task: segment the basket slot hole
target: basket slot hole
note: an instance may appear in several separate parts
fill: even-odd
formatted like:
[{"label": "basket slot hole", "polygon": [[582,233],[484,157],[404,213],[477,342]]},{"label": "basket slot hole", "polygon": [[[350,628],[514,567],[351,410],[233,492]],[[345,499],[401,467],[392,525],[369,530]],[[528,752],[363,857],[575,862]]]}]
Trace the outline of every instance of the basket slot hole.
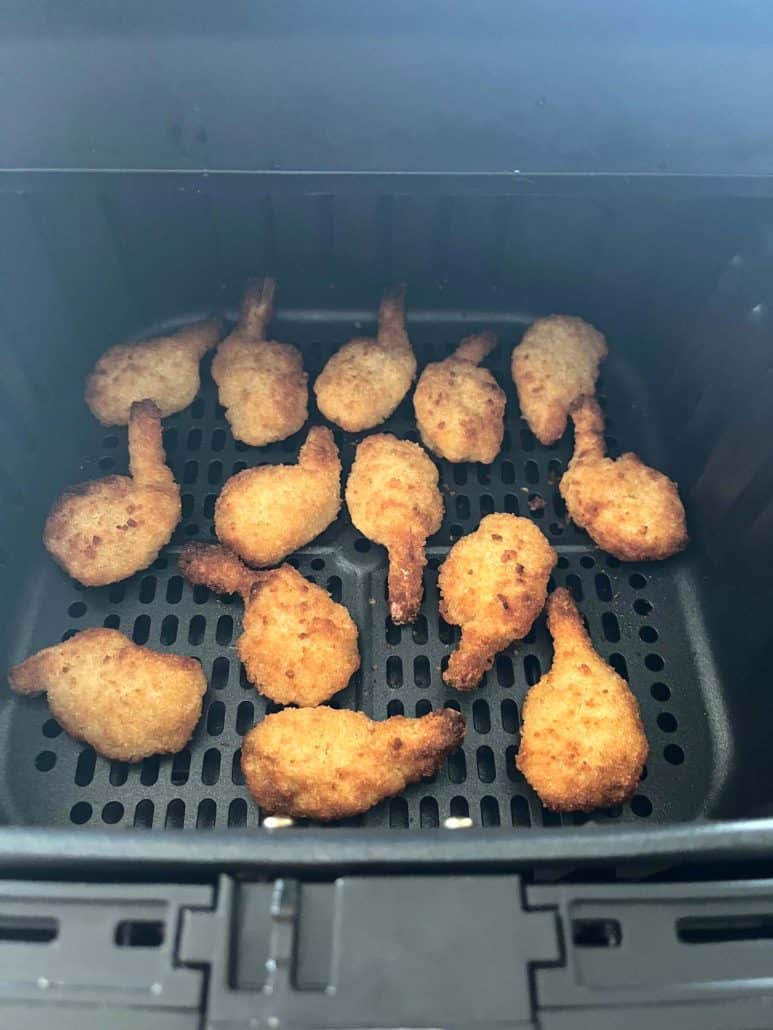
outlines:
[{"label": "basket slot hole", "polygon": [[393,623],[388,616],[385,621],[385,634],[387,643],[394,646],[400,643],[401,639],[401,628]]},{"label": "basket slot hole", "polygon": [[150,617],[147,615],[140,615],[135,620],[132,633],[132,638],[135,643],[139,645],[145,645],[149,637],[150,629]]},{"label": "basket slot hole", "polygon": [[620,676],[627,681],[628,679],[628,672],[626,660],[622,654],[616,652],[609,655],[608,662]]},{"label": "basket slot hole", "polygon": [[398,797],[391,800],[389,807],[389,823],[390,827],[401,828],[407,828],[409,824],[409,820],[408,805],[405,799]]},{"label": "basket slot hole", "polygon": [[473,721],[474,729],[480,734],[485,734],[490,731],[491,725],[488,703],[485,700],[479,699],[473,703]]},{"label": "basket slot hole", "polygon": [[466,760],[464,751],[460,748],[449,756],[447,764],[448,766],[448,776],[451,782],[457,784],[465,782],[467,778],[467,773]]},{"label": "basket slot hole", "polygon": [[426,797],[421,800],[420,807],[420,826],[423,828],[437,828],[439,825],[439,813],[437,801],[434,797]]},{"label": "basket slot hole", "polygon": [[179,621],[176,615],[169,614],[164,617],[161,625],[160,642],[164,645],[169,646],[175,643],[178,635]]},{"label": "basket slot hole", "polygon": [[129,767],[128,763],[115,760],[111,762],[109,773],[109,781],[112,786],[121,786],[125,784],[128,778],[129,771]]},{"label": "basket slot hole", "polygon": [[172,784],[178,786],[187,783],[190,771],[191,755],[189,749],[185,749],[175,755],[173,760],[170,778]]},{"label": "basket slot hole", "polygon": [[391,699],[387,706],[387,713],[388,717],[404,715],[404,707],[402,702],[398,699]]},{"label": "basket slot hole", "polygon": [[241,798],[236,798],[231,801],[228,811],[228,828],[234,828],[245,827],[247,820],[247,804],[245,800]]},{"label": "basket slot hole", "polygon": [[141,770],[140,781],[143,786],[152,786],[157,782],[160,768],[160,757],[157,755],[147,757],[143,760]]},{"label": "basket slot hole", "polygon": [[183,827],[185,814],[185,803],[180,799],[175,799],[168,803],[165,818],[165,828],[174,829],[179,829]]},{"label": "basket slot hole", "polygon": [[135,828],[139,828],[148,829],[152,828],[154,813],[154,803],[149,799],[144,799],[136,805],[133,823]]},{"label": "basket slot hole", "polygon": [[413,677],[415,685],[420,688],[425,688],[430,686],[431,679],[429,659],[425,656],[419,656],[414,659]]},{"label": "basket slot hole", "polygon": [[206,626],[206,618],[202,615],[195,615],[190,621],[188,631],[188,643],[195,646],[199,645],[203,642]]},{"label": "basket slot hole", "polygon": [[210,786],[215,785],[218,781],[220,776],[221,754],[217,748],[208,748],[203,757],[201,778],[204,785]]},{"label": "basket slot hole", "polygon": [[501,720],[504,731],[511,734],[517,733],[519,728],[518,719],[518,712],[516,703],[511,699],[502,700],[501,707]]},{"label": "basket slot hole", "polygon": [[528,685],[531,686],[535,685],[541,677],[541,667],[538,659],[534,654],[530,654],[524,657],[524,674]]},{"label": "basket slot hole", "polygon": [[241,747],[233,755],[231,771],[231,779],[233,784],[239,786],[243,786],[245,781],[241,763]]},{"label": "basket slot hole", "polygon": [[428,629],[426,617],[420,614],[411,628],[412,641],[420,646],[426,644],[428,637]]},{"label": "basket slot hole", "polygon": [[506,688],[512,687],[514,682],[514,672],[511,657],[501,654],[496,656],[495,663],[496,678],[499,685]]},{"label": "basket slot hole", "polygon": [[205,798],[199,803],[197,811],[196,825],[197,829],[209,830],[214,828],[216,820],[216,804],[213,799]]},{"label": "basket slot hole", "polygon": [[612,594],[611,583],[608,576],[604,573],[598,573],[594,578],[596,594],[599,600],[605,603],[609,603],[612,598]]},{"label": "basket slot hole", "polygon": [[481,806],[481,822],[483,827],[495,827],[500,825],[500,815],[498,801],[492,796],[486,796],[481,799],[480,808]]},{"label": "basket slot hole", "polygon": [[168,581],[166,589],[166,602],[169,604],[177,604],[181,600],[183,589],[183,580],[181,576],[173,576]]},{"label": "basket slot hole", "polygon": [[584,595],[581,580],[576,574],[571,573],[566,576],[565,582],[567,588],[571,593],[576,603],[582,602]]},{"label": "basket slot hole", "polygon": [[415,706],[415,713],[416,717],[423,717],[429,714],[432,710],[432,703],[427,699],[420,699]]},{"label": "basket slot hole", "polygon": [[252,701],[244,700],[239,703],[237,710],[236,723],[236,732],[241,736],[245,735],[252,727],[254,722],[254,706]]},{"label": "basket slot hole", "polygon": [[229,615],[222,615],[218,620],[216,630],[216,642],[221,646],[229,645],[233,636],[233,618]]},{"label": "basket slot hole", "polygon": [[387,683],[390,688],[400,688],[403,684],[403,672],[401,659],[397,656],[393,655],[388,658],[386,667]]},{"label": "basket slot hole", "polygon": [[456,796],[451,799],[450,806],[450,816],[456,818],[469,818],[469,806],[467,801],[464,797]]},{"label": "basket slot hole", "polygon": [[487,746],[482,746],[477,749],[476,756],[477,773],[480,781],[486,783],[491,783],[495,779],[496,773],[493,751]]},{"label": "basket slot hole", "polygon": [[80,753],[76,766],[75,777],[75,784],[80,787],[88,786],[92,781],[94,776],[96,761],[96,754],[93,749],[87,748]]},{"label": "basket slot hole", "polygon": [[616,617],[612,612],[607,611],[602,614],[602,628],[605,639],[610,642],[618,642],[620,639],[620,631],[618,621]]},{"label": "basket slot hole", "polygon": [[221,701],[216,701],[210,705],[207,715],[207,721],[206,725],[208,734],[212,736],[216,736],[223,732],[225,721],[225,706]]}]

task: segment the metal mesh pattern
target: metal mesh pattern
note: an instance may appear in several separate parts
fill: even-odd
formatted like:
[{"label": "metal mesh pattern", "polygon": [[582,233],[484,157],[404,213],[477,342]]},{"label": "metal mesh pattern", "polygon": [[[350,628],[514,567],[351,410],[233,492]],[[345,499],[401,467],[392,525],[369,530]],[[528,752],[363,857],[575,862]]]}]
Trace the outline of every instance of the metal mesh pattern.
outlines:
[{"label": "metal mesh pattern", "polygon": [[[571,433],[551,448],[540,447],[521,420],[507,368],[509,346],[492,363],[509,396],[504,449],[491,467],[439,463],[447,512],[440,533],[429,542],[422,613],[414,626],[396,627],[389,620],[385,601],[386,553],[357,534],[344,510],[334,526],[290,561],[306,576],[324,586],[348,607],[359,627],[362,669],[332,704],[356,708],[379,720],[395,714],[420,715],[447,704],[459,709],[468,720],[465,745],[433,779],[414,786],[352,823],[368,826],[436,827],[450,816],[469,816],[477,825],[524,828],[599,821],[680,820],[696,818],[705,806],[710,781],[711,734],[694,658],[699,630],[685,612],[693,576],[686,558],[650,565],[622,564],[598,551],[583,533],[567,523],[557,484],[571,452]],[[186,539],[212,539],[213,505],[225,479],[242,468],[265,462],[294,461],[307,430],[280,444],[258,450],[234,442],[206,369],[201,395],[189,409],[166,421],[165,440],[169,460],[182,487],[183,519],[171,543],[153,567],[118,585],[88,590],[73,584],[43,553],[32,571],[25,622],[34,627],[26,654],[89,626],[110,626],[155,649],[199,657],[209,681],[202,719],[187,749],[172,758],[150,758],[135,766],[107,761],[61,732],[42,699],[13,699],[1,713],[6,756],[5,820],[14,824],[213,828],[257,826],[262,816],[244,788],[238,763],[242,735],[273,706],[246,681],[235,651],[243,611],[239,598],[218,598],[183,581],[175,556]],[[526,691],[550,666],[552,651],[543,616],[525,640],[501,654],[479,690],[463,695],[445,686],[439,673],[459,636],[438,615],[437,570],[450,544],[494,510],[532,517],[561,554],[552,583],[566,585],[578,601],[598,651],[630,682],[640,704],[652,752],[637,794],[628,805],[592,815],[558,816],[545,810],[515,767],[521,707]],[[95,448],[84,463],[86,476],[125,471],[126,431],[95,432]],[[609,365],[608,431],[625,436],[624,445],[633,446],[631,404]],[[406,401],[383,429],[417,440],[411,403]],[[447,353],[448,347],[415,341],[420,364]],[[358,439],[336,432],[347,472]],[[327,347],[311,346],[306,361],[312,375],[325,359]]]}]

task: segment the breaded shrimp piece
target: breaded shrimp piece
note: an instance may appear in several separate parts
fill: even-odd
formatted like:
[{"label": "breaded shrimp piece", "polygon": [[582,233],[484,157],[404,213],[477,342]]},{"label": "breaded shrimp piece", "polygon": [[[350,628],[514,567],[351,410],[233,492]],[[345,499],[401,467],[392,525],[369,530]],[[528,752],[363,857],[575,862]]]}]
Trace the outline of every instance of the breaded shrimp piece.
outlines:
[{"label": "breaded shrimp piece", "polygon": [[511,365],[522,414],[533,433],[541,443],[548,445],[558,440],[564,433],[570,408],[580,397],[594,394],[600,363],[607,355],[607,346],[604,336],[582,319],[570,316],[552,315],[534,322],[513,352]]},{"label": "breaded shrimp piece", "polygon": [[504,416],[506,397],[489,370],[477,366],[496,345],[496,334],[489,332],[464,338],[453,355],[442,361],[427,365],[419,378],[413,398],[418,428],[424,445],[438,455],[452,462],[474,462],[491,463],[500,450],[504,432]]},{"label": "breaded shrimp piece", "polygon": [[101,356],[86,381],[85,401],[98,420],[105,426],[127,425],[131,406],[136,401],[151,399],[157,404],[162,418],[180,411],[192,404],[200,385],[199,363],[204,354],[216,344],[223,331],[223,322],[218,318],[211,318],[184,327],[175,333],[140,342],[113,346]]},{"label": "breaded shrimp piece", "polygon": [[385,421],[396,409],[407,392],[416,375],[417,364],[405,327],[404,287],[383,296],[379,310],[377,339],[356,338],[345,344],[330,358],[315,382],[314,389],[319,409],[326,418],[351,433],[369,429]]},{"label": "breaded shrimp piece", "polygon": [[530,520],[508,514],[493,514],[485,517],[476,531],[461,538],[454,544],[439,571],[440,613],[447,622],[461,626],[462,632],[459,648],[451,656],[442,678],[456,689],[469,690],[478,686],[486,671],[492,666],[495,655],[511,643],[526,636],[545,603],[548,579],[557,561],[557,555],[540,530]]},{"label": "breaded shrimp piece", "polygon": [[387,548],[389,564],[388,589],[391,619],[396,623],[410,623],[417,617],[423,593],[422,574],[426,564],[425,547],[426,539],[439,530],[443,515],[443,501],[438,486],[438,473],[435,465],[419,445],[398,439],[390,434],[378,434],[365,438],[358,446],[346,489],[346,501],[354,526],[371,540]]},{"label": "breaded shrimp piece", "polygon": [[675,483],[662,473],[644,464],[635,453],[627,453],[615,460],[605,457],[604,424],[602,412],[594,398],[586,397],[573,407],[572,416],[575,427],[575,446],[573,456],[559,486],[571,519],[588,533],[601,548],[622,561],[636,561],[664,559],[685,548],[689,542],[684,509]]},{"label": "breaded shrimp piece", "polygon": [[308,418],[308,387],[300,351],[293,345],[266,339],[266,328],[271,318],[275,281],[268,278],[261,280],[250,280],[243,299],[240,320],[235,328],[219,346],[212,363],[212,375],[219,388],[219,401],[224,407],[235,438],[253,446],[262,446],[285,439],[300,429]]},{"label": "breaded shrimp piece", "polygon": [[153,400],[132,403],[128,431],[130,477],[111,476],[73,486],[55,502],[44,527],[44,544],[57,562],[74,578],[86,586],[101,586],[119,581],[150,565],[169,541],[181,515],[180,490],[165,462],[160,414]]},{"label": "breaded shrimp piece", "polygon": [[554,642],[553,667],[528,692],[524,705],[520,748],[515,762],[545,806],[556,811],[587,811],[624,802],[635,793],[648,754],[648,746],[641,721],[638,704],[628,685],[594,650],[574,602],[566,589],[558,588],[547,601],[548,626]]},{"label": "breaded shrimp piece", "polygon": [[398,794],[409,784],[436,773],[447,757],[462,744],[465,732],[465,720],[458,712],[445,708],[419,718],[392,717],[376,723],[360,712],[322,708],[288,709],[269,715],[246,735],[242,744],[242,768],[249,791],[267,813],[320,820],[340,819],[364,812],[383,799]]},{"label": "breaded shrimp piece", "polygon": [[252,565],[261,567],[274,565],[322,533],[337,517],[341,504],[341,465],[337,448],[330,430],[324,427],[312,427],[300,451],[297,465],[266,465],[245,470],[230,478],[225,484],[215,506],[215,531],[220,541]]},{"label": "breaded shrimp piece", "polygon": [[177,753],[188,742],[200,717],[207,680],[197,659],[159,653],[137,645],[117,630],[97,628],[81,631],[65,642],[40,651],[12,669],[9,674],[10,687],[17,693],[28,696],[45,692],[53,716],[74,739],[85,741],[107,758],[134,763],[153,754]]},{"label": "breaded shrimp piece", "polygon": [[237,556],[218,545],[189,543],[179,557],[179,569],[191,583],[204,585],[218,593],[240,593],[244,601],[243,631],[237,642],[237,651],[250,680],[262,694],[281,704],[316,706],[328,700],[345,687],[360,665],[357,628],[345,607],[333,601],[328,592],[307,580],[288,564],[266,572],[256,572],[246,567]]}]

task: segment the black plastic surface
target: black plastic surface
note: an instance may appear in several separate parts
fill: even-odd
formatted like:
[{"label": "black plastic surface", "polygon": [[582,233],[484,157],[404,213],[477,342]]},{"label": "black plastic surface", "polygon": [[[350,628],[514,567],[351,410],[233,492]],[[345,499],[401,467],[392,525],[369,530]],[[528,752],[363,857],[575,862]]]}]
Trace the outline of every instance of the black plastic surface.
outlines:
[{"label": "black plastic surface", "polygon": [[[178,928],[184,908],[212,907],[214,896],[211,886],[145,885],[3,881],[0,885],[0,1026],[35,1030],[53,1021],[67,1030],[101,1030],[108,1026],[121,1030],[139,1030],[150,1025],[167,1030],[194,1030],[199,1026],[205,986],[203,971],[179,967],[175,961]],[[51,928],[45,939],[34,931],[43,927]]]},{"label": "black plastic surface", "polygon": [[0,56],[6,86],[0,105],[4,168],[211,169],[498,172],[515,178],[535,172],[679,173],[771,176],[773,146],[766,102],[773,87],[769,48],[773,24],[768,4],[703,2],[698,18],[692,5],[659,0],[643,5],[597,0],[590,9],[567,0],[554,4],[492,0],[483,6],[402,0],[383,6],[355,2],[213,5],[199,2],[133,3],[82,0],[65,8],[49,0],[18,0],[3,5]]},{"label": "black plastic surface", "polygon": [[[439,463],[446,513],[441,532],[430,541],[422,615],[412,627],[397,628],[386,618],[384,550],[361,539],[343,510],[336,524],[292,560],[349,607],[360,629],[362,669],[334,704],[361,709],[377,720],[398,713],[414,716],[449,703],[459,708],[468,720],[466,743],[432,782],[419,784],[352,823],[374,828],[435,828],[449,816],[469,816],[475,826],[527,828],[583,824],[583,815],[557,816],[544,810],[513,764],[518,742],[518,716],[527,688],[550,664],[552,651],[542,617],[526,640],[500,656],[479,691],[459,694],[442,684],[440,667],[458,635],[437,614],[436,570],[451,542],[491,511],[511,511],[534,519],[560,553],[553,582],[567,585],[577,597],[598,650],[628,677],[640,703],[651,750],[645,778],[631,804],[592,816],[600,823],[688,821],[707,813],[725,772],[726,741],[721,699],[704,637],[696,578],[689,554],[661,564],[622,565],[597,551],[585,535],[567,523],[556,485],[571,450],[571,434],[549,449],[539,446],[520,419],[508,370],[510,350],[523,328],[512,322],[499,326],[502,343],[491,364],[508,394],[506,445],[492,467]],[[152,568],[119,585],[95,590],[78,588],[40,548],[20,597],[12,661],[86,626],[110,625],[157,649],[200,657],[210,683],[202,718],[190,745],[183,754],[130,767],[103,759],[57,730],[43,699],[8,701],[0,713],[6,772],[1,812],[10,825],[221,829],[258,826],[259,814],[242,784],[238,761],[241,736],[267,711],[267,703],[242,676],[235,652],[242,602],[213,596],[182,581],[175,556],[186,539],[212,539],[212,509],[223,480],[239,468],[263,462],[293,461],[306,430],[287,442],[260,450],[236,444],[217,404],[214,386],[205,369],[201,396],[188,410],[168,420],[165,438],[170,462],[182,487],[184,517],[172,542]],[[644,385],[619,356],[610,359],[602,383],[612,451],[632,446],[658,464],[662,458]],[[353,327],[299,319],[274,331],[304,345],[305,361],[313,377],[333,345],[353,334]],[[125,470],[125,430],[101,431],[94,425],[82,461],[86,477]],[[411,330],[420,364],[449,352],[459,338],[425,321]],[[407,401],[383,428],[416,440],[411,403]],[[337,431],[345,466],[349,466],[357,438]]]},{"label": "black plastic surface", "polygon": [[[213,1028],[256,1026],[306,1028],[404,1027],[484,1028],[532,1026],[530,964],[560,961],[560,941],[553,912],[525,912],[519,876],[440,877],[370,877],[345,877],[321,885],[281,879],[271,884],[239,884],[226,877],[220,879],[216,911],[187,912],[183,915],[178,956],[180,963],[208,967],[207,1025]],[[471,932],[470,913],[476,912],[477,930]],[[310,951],[313,955],[314,976],[309,980]],[[251,964],[253,972],[248,979],[240,971]],[[318,901],[309,907],[308,893]],[[482,948],[481,932],[489,948]]]}]

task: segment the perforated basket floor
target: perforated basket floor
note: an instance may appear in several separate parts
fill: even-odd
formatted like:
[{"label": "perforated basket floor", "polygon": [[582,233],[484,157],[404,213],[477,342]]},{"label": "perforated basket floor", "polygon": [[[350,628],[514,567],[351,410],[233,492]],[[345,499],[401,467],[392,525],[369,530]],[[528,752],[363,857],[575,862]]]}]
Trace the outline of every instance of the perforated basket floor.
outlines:
[{"label": "perforated basket floor", "polygon": [[[704,813],[712,777],[712,731],[695,656],[706,655],[689,556],[658,564],[624,565],[598,551],[585,535],[567,523],[556,485],[571,452],[571,433],[551,448],[541,447],[522,423],[508,370],[513,334],[489,363],[508,395],[505,444],[493,466],[439,464],[446,509],[442,530],[429,543],[422,614],[413,626],[398,628],[389,621],[385,599],[386,552],[358,536],[344,510],[334,526],[290,561],[349,608],[359,627],[362,669],[333,704],[360,709],[377,720],[394,714],[419,715],[448,704],[460,709],[468,721],[465,745],[433,780],[418,784],[351,823],[374,827],[436,827],[450,816],[470,816],[476,825],[524,828],[601,821],[687,821]],[[166,420],[167,455],[183,491],[183,521],[154,567],[112,588],[79,588],[39,549],[20,600],[15,660],[88,626],[112,626],[157,650],[199,657],[210,681],[202,719],[188,748],[175,757],[149,759],[133,767],[103,759],[62,732],[42,699],[6,698],[0,717],[5,770],[1,812],[8,824],[223,828],[259,826],[261,815],[243,785],[239,765],[240,738],[271,706],[245,679],[234,649],[241,625],[241,603],[186,584],[177,570],[176,556],[184,540],[211,539],[215,498],[227,477],[246,466],[294,460],[306,430],[281,444],[257,450],[233,441],[205,362],[200,395],[190,409]],[[581,606],[597,650],[629,681],[640,703],[651,754],[637,794],[628,805],[589,816],[558,816],[545,810],[515,767],[521,707],[527,690],[550,665],[552,651],[543,616],[524,641],[501,654],[479,690],[463,695],[443,685],[439,671],[458,636],[438,615],[437,570],[451,543],[493,510],[533,517],[560,554],[553,581],[568,586]],[[607,411],[611,450],[638,447],[646,404],[629,369],[610,358],[599,391]],[[81,479],[126,469],[126,432],[101,430],[93,425],[93,450],[84,455]],[[309,327],[277,330],[278,337],[305,343],[306,366],[313,376],[332,348],[331,336],[340,342],[348,335]],[[456,336],[421,326],[411,331],[420,365],[449,353]],[[382,429],[417,440],[410,399]],[[358,438],[335,432],[347,473]]]}]

